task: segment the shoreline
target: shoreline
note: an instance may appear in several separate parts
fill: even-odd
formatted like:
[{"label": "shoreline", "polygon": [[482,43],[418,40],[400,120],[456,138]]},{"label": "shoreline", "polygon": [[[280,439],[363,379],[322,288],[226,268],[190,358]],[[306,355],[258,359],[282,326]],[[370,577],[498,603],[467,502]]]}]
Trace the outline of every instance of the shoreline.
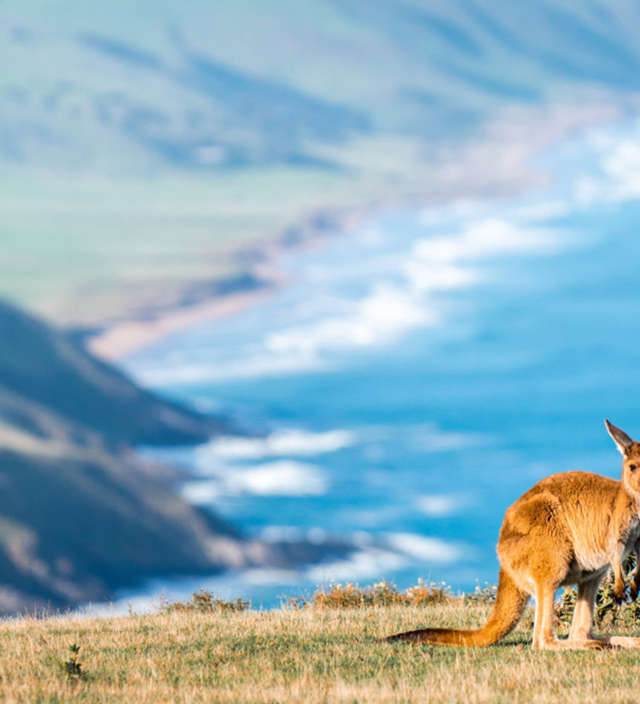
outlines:
[{"label": "shoreline", "polygon": [[[292,250],[318,247],[331,238],[347,233],[370,215],[386,208],[381,203],[366,208],[358,207],[341,211],[322,210],[314,212],[300,223],[290,225],[270,240],[266,239],[263,244],[236,251],[235,258],[245,264],[245,268],[233,279],[214,279],[209,281],[205,291],[190,296],[186,293],[182,302],[162,308],[142,308],[137,315],[107,323],[96,331],[82,334],[85,348],[93,355],[111,364],[168,336],[207,321],[215,321],[235,314],[264,301],[277,292],[287,281],[279,264],[281,257]],[[386,209],[394,207],[392,203],[387,203]]]},{"label": "shoreline", "polygon": [[218,295],[199,303],[160,313],[151,319],[136,319],[124,320],[108,326],[98,333],[89,337],[85,345],[89,352],[105,361],[116,362],[123,357],[158,341],[171,334],[208,320],[216,320],[238,312],[265,299],[274,292],[276,285],[265,284],[259,291],[249,291]]},{"label": "shoreline", "polygon": [[[152,311],[137,320],[123,321],[107,327],[89,342],[89,349],[105,358],[116,361],[125,354],[153,343],[168,335],[208,320],[216,320],[226,316],[235,314],[253,305],[258,305],[268,297],[276,294],[288,282],[282,266],[282,257],[290,252],[320,246],[338,236],[350,236],[356,224],[368,218],[372,219],[395,207],[402,207],[399,201],[373,204],[368,208],[355,208],[338,218],[335,213],[318,213],[308,220],[306,230],[299,226],[291,226],[252,249],[236,253],[239,259],[244,257],[247,285],[216,290],[213,283],[200,289],[200,300],[192,296],[191,300],[182,299],[182,306]],[[403,202],[404,207],[426,208],[430,199],[406,198]],[[439,202],[443,204],[456,199],[450,198]],[[515,189],[521,192],[527,189]]]},{"label": "shoreline", "polygon": [[[375,197],[350,205],[334,206],[327,204],[308,211],[276,232],[265,232],[261,241],[230,252],[231,259],[238,267],[236,275],[230,280],[218,278],[184,284],[181,300],[158,307],[141,305],[136,311],[108,320],[90,330],[71,327],[70,332],[78,336],[89,351],[105,361],[114,362],[171,334],[209,320],[216,320],[239,312],[266,299],[287,282],[280,266],[280,258],[289,251],[319,246],[328,239],[347,234],[368,217],[400,208],[423,208],[436,205],[444,206],[458,200],[497,200],[546,185],[551,176],[534,164],[533,159],[567,138],[598,125],[610,124],[621,119],[620,106],[604,106],[596,101],[577,113],[566,106],[539,106],[531,112],[504,113],[481,129],[476,139],[465,143],[454,152],[435,153],[432,164],[441,176],[436,182],[415,181],[392,195]],[[536,123],[544,116],[550,126],[523,148],[520,138],[521,130],[535,119]],[[518,118],[518,130],[506,143],[496,137],[504,123],[514,116]],[[486,163],[497,151],[508,156],[498,163],[497,173],[486,175]],[[233,287],[233,280],[246,282]]]}]

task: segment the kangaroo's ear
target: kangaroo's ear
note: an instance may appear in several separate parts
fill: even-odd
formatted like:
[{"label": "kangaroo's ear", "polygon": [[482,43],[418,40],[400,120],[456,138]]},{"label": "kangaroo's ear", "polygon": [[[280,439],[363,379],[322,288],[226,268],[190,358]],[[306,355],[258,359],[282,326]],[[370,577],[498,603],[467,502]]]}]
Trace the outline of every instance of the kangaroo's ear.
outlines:
[{"label": "kangaroo's ear", "polygon": [[633,440],[623,431],[612,424],[605,418],[605,425],[608,432],[614,441],[618,449],[624,457],[633,444]]}]

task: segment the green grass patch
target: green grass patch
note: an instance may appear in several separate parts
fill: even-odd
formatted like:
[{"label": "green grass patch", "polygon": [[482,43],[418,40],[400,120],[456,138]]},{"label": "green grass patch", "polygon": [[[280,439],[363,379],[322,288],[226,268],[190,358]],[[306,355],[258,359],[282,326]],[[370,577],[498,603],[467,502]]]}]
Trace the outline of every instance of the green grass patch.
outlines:
[{"label": "green grass patch", "polygon": [[[395,632],[427,626],[474,627],[483,623],[491,609],[491,589],[474,600],[421,583],[418,590],[434,597],[407,604],[407,595],[386,584],[365,588],[337,584],[302,603],[267,612],[256,611],[198,593],[189,606],[166,608],[159,614],[109,619],[17,620],[0,625],[0,701],[20,702],[240,702],[484,702],[636,702],[640,662],[636,651],[566,652],[535,652],[530,649],[532,610],[528,609],[517,629],[496,647],[464,649],[379,641],[381,637]],[[616,623],[601,626],[606,631],[640,635],[640,624],[619,617]],[[560,619],[561,634],[567,629]],[[361,597],[353,604],[354,593]]]}]

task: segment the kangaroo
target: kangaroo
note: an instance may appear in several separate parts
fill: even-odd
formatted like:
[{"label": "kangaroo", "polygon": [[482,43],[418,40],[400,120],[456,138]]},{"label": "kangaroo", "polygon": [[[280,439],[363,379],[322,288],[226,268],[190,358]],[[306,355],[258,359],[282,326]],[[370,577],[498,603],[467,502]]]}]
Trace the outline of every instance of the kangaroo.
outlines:
[{"label": "kangaroo", "polygon": [[[497,550],[500,566],[497,595],[492,613],[484,626],[474,630],[430,628],[387,636],[386,641],[406,640],[416,642],[462,646],[490,646],[506,636],[517,624],[530,597],[534,597],[536,604],[532,648],[537,649],[596,649],[612,647],[640,647],[640,637],[595,636],[592,631],[594,604],[600,582],[611,564],[615,575],[614,596],[620,603],[626,596],[622,563],[627,554],[640,550],[640,444],[605,419],[607,430],[623,457],[621,481],[586,472],[574,471],[552,475],[538,482],[507,509],[499,535]],[[557,639],[554,628],[554,599],[558,587],[577,584],[577,598],[568,640]],[[636,598],[640,584],[640,573],[637,566],[631,574],[630,597]]]}]

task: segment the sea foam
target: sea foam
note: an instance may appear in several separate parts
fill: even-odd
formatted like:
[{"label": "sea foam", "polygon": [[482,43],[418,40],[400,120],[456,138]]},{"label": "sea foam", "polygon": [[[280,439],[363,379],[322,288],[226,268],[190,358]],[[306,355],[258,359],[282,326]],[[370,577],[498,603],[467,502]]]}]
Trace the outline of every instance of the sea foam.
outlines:
[{"label": "sea foam", "polygon": [[281,460],[253,466],[239,471],[235,469],[227,479],[225,489],[232,493],[249,493],[257,495],[298,496],[308,496],[325,494],[329,486],[329,482],[320,468],[314,465],[290,460]]},{"label": "sea foam", "polygon": [[214,503],[222,497],[232,495],[249,494],[265,496],[315,496],[325,494],[329,487],[329,481],[321,468],[312,464],[283,459],[249,466],[228,465],[222,470],[218,469],[218,475],[215,479],[187,481],[182,487],[182,494],[189,502],[200,505]]},{"label": "sea foam", "polygon": [[386,535],[386,546],[415,560],[423,561],[427,563],[444,563],[453,562],[459,559],[466,553],[461,546],[455,543],[444,541],[440,539],[411,533],[391,533]]},{"label": "sea foam", "polygon": [[219,437],[195,450],[196,462],[199,465],[218,459],[234,460],[239,459],[258,459],[266,457],[289,456],[313,456],[333,452],[354,444],[356,438],[354,433],[348,430],[336,429],[327,431],[315,432],[293,429],[284,429],[263,437],[255,438],[232,436],[225,436]]},{"label": "sea foam", "polygon": [[462,507],[466,504],[466,500],[455,495],[439,494],[422,495],[415,498],[415,505],[418,511],[427,516],[435,518],[449,516],[456,513]]}]

